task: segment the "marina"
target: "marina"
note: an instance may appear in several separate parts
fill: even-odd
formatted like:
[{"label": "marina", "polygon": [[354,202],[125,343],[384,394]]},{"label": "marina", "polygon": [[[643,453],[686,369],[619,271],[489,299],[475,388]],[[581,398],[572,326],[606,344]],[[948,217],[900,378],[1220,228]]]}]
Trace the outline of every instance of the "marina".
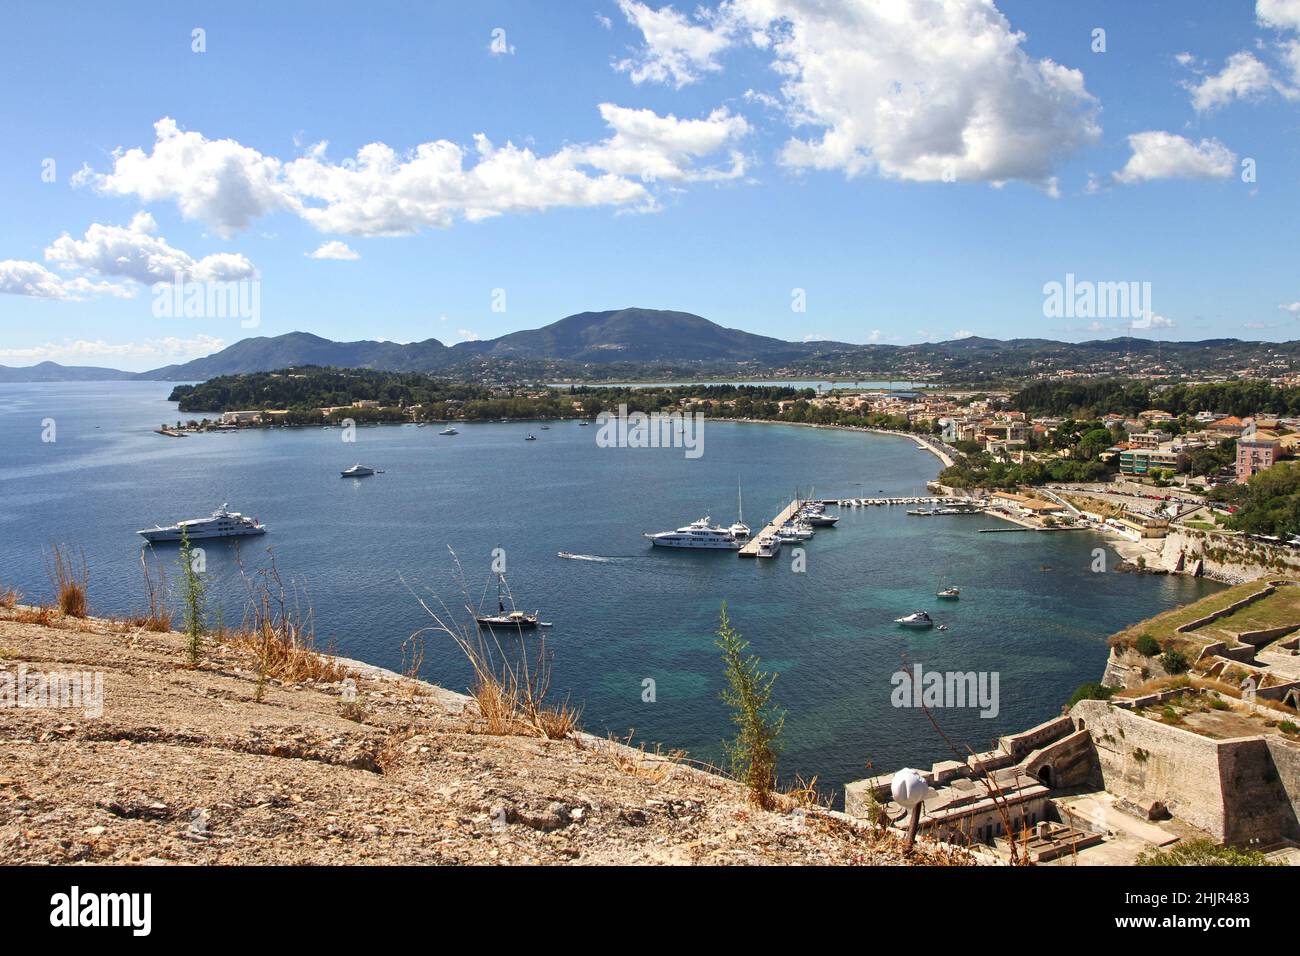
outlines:
[{"label": "marina", "polygon": [[798,514],[805,503],[796,497],[770,522],[763,529],[759,534],[755,535],[739,549],[739,556],[743,558],[754,558],[759,557],[760,540],[767,538],[777,538],[782,528]]}]

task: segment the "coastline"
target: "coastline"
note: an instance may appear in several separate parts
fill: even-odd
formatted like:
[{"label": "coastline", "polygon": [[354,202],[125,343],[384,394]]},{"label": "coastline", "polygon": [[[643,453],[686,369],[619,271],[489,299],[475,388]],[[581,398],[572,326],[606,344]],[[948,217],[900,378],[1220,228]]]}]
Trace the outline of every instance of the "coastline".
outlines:
[{"label": "coastline", "polygon": [[924,437],[915,433],[890,430],[880,428],[805,422],[794,422],[770,419],[711,418],[704,421],[721,421],[744,424],[782,425],[830,430],[840,430],[861,433],[870,433],[911,439],[920,448],[933,454],[941,461],[944,467],[950,467],[956,462],[943,450],[926,441]]}]

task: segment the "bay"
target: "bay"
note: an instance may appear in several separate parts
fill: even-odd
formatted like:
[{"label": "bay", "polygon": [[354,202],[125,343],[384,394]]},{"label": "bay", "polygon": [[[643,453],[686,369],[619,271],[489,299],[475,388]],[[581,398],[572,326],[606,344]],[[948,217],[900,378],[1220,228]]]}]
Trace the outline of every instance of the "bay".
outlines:
[{"label": "bay", "polygon": [[[734,733],[719,695],[724,680],[713,638],[721,602],[766,666],[779,672],[774,696],[788,712],[781,768],[832,788],[873,773],[953,758],[953,751],[920,710],[892,706],[893,674],[919,663],[927,670],[998,674],[998,715],[985,718],[973,707],[935,710],[935,719],[958,750],[987,748],[996,737],[1055,716],[1078,684],[1101,679],[1108,636],[1128,624],[1218,589],[1211,581],[1091,571],[1101,539],[1087,532],[978,534],[978,528],[1006,526],[984,517],[914,518],[898,507],[850,510],[806,546],[807,572],[792,571],[789,549],[776,561],[741,560],[731,553],[692,554],[651,548],[640,533],[675,528],[706,513],[725,525],[735,519],[737,481],[743,484],[746,522],[757,529],[801,488],[825,497],[922,495],[940,463],[906,438],[791,426],[706,422],[703,457],[688,460],[681,449],[605,449],[577,422],[467,424],[452,438],[433,427],[360,427],[355,444],[343,444],[339,428],[267,429],[169,439],[151,430],[178,417],[166,383],[127,382],[0,385],[0,583],[18,586],[30,600],[47,600],[52,592],[43,562],[54,542],[85,551],[94,613],[123,615],[144,608],[138,528],[207,514],[223,503],[264,520],[271,533],[237,544],[205,542],[212,595],[227,624],[239,621],[247,594],[243,576],[266,564],[271,547],[278,569],[313,613],[319,642],[347,656],[397,669],[403,640],[431,623],[414,596],[463,604],[448,547],[458,555],[472,604],[485,595],[494,548],[504,549],[509,581],[519,606],[555,623],[544,635],[555,664],[553,690],[582,705],[584,729],[688,751],[693,758],[717,763],[722,739]],[[459,691],[469,683],[468,667],[448,640],[428,633],[421,677]],[[891,622],[914,609],[925,609],[950,630],[910,633]],[[338,472],[358,461],[385,471],[368,479],[341,479]],[[933,593],[946,584],[963,588],[960,602],[938,602]],[[158,548],[176,582],[175,551]],[[604,559],[565,560],[557,550]]]}]

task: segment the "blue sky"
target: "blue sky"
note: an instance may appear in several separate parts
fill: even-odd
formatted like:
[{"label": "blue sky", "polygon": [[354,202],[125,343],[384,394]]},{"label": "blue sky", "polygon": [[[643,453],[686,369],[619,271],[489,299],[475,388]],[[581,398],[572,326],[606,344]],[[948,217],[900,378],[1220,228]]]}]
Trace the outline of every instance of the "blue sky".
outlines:
[{"label": "blue sky", "polygon": [[[1300,0],[1063,3],[1028,0],[727,0],[704,7],[599,0],[589,3],[390,3],[37,5],[7,19],[0,47],[0,364],[25,365],[44,360],[143,369],[198,356],[247,336],[303,329],[336,339],[461,340],[540,326],[572,313],[633,305],[678,309],[770,336],[902,343],[967,335],[1085,340],[1132,332],[1130,316],[1047,318],[1042,287],[1050,281],[1150,282],[1153,317],[1135,333],[1163,338],[1293,338],[1300,312],[1295,227],[1300,179]],[[157,316],[153,281],[176,275],[183,281],[257,283],[257,327],[227,315]],[[1105,30],[1105,52],[1093,52],[1095,28]],[[1255,181],[1243,181],[1242,161],[1254,160]]]}]

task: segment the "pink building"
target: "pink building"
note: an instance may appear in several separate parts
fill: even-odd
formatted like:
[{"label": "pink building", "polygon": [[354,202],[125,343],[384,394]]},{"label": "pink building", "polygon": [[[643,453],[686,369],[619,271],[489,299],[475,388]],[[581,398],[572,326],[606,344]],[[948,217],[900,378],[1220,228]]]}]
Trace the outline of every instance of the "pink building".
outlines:
[{"label": "pink building", "polygon": [[1271,467],[1277,460],[1280,448],[1280,442],[1275,434],[1258,429],[1252,436],[1240,438],[1237,443],[1236,482],[1245,483],[1253,474]]}]

